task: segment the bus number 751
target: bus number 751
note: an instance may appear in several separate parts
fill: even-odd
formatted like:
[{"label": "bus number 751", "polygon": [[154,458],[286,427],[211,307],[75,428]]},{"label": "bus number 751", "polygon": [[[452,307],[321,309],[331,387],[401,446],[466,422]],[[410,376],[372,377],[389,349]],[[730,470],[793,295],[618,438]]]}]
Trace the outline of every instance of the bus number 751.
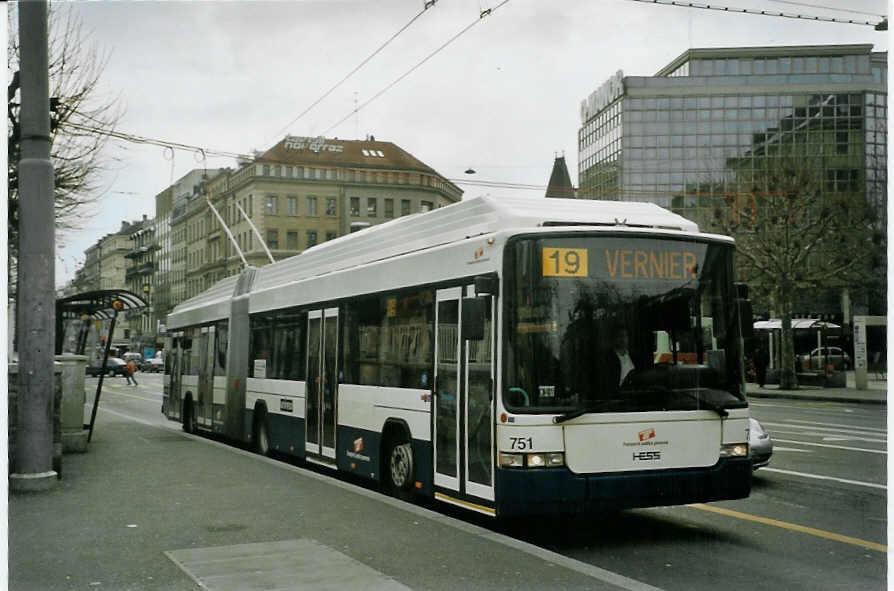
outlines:
[{"label": "bus number 751", "polygon": [[516,450],[526,450],[533,449],[533,442],[532,437],[510,437],[510,445],[511,449]]}]

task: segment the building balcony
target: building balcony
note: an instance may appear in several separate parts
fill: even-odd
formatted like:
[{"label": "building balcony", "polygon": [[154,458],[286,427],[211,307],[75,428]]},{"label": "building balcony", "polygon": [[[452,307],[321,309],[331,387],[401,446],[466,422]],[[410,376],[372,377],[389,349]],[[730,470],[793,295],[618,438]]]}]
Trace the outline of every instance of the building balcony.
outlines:
[{"label": "building balcony", "polygon": [[125,279],[129,281],[134,278],[154,273],[155,265],[153,262],[147,262],[140,265],[129,268],[125,274]]}]

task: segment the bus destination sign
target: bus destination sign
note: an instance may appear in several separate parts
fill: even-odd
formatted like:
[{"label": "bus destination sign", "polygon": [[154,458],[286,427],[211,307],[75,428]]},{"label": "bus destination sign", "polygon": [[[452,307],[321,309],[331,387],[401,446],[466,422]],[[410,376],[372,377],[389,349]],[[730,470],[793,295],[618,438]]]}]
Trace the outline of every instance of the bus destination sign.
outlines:
[{"label": "bus destination sign", "polygon": [[705,252],[705,245],[695,243],[680,243],[646,244],[633,249],[627,244],[594,249],[582,248],[571,248],[544,246],[542,250],[541,269],[543,277],[586,277],[590,276],[611,279],[634,280],[668,280],[675,281],[697,279],[699,267]]}]

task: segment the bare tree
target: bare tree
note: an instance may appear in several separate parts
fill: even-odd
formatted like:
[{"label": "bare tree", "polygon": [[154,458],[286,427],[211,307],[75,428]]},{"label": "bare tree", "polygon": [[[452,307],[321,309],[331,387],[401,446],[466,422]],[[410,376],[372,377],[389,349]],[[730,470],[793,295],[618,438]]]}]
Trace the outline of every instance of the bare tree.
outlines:
[{"label": "bare tree", "polygon": [[[51,157],[55,174],[55,214],[57,232],[77,228],[87,209],[99,199],[99,175],[106,169],[103,150],[108,137],[105,133],[114,129],[122,114],[115,99],[104,97],[100,94],[99,82],[107,61],[107,56],[100,55],[70,7],[51,6],[49,16],[49,69],[51,104]],[[20,154],[19,135],[19,44],[16,34],[15,11],[11,9],[7,58],[8,76],[8,227],[9,262],[8,273],[10,292],[14,292],[16,277],[19,226],[18,205],[19,198],[17,169]]]},{"label": "bare tree", "polygon": [[798,388],[791,317],[797,292],[815,294],[827,288],[845,288],[871,278],[873,254],[878,242],[877,232],[873,231],[874,211],[867,203],[858,173],[841,175],[835,167],[835,155],[823,155],[823,145],[808,148],[806,144],[781,143],[756,155],[749,155],[748,170],[744,161],[728,163],[735,176],[734,191],[716,199],[713,222],[722,231],[736,237],[739,276],[768,296],[773,307],[780,315],[782,327],[780,388]]}]

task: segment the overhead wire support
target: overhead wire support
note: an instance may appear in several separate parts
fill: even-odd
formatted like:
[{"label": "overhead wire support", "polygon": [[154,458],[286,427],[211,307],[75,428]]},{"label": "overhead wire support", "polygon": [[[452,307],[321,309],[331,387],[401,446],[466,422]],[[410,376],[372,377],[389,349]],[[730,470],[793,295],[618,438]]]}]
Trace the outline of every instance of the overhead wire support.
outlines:
[{"label": "overhead wire support", "polygon": [[842,24],[848,24],[877,27],[880,23],[876,22],[864,21],[855,20],[813,15],[805,15],[765,10],[759,10],[717,5],[705,4],[673,0],[626,0],[628,1],[680,7],[702,9],[745,14],[779,17],[785,18]]},{"label": "overhead wire support", "polygon": [[422,10],[414,16],[387,40],[376,49],[376,50],[363,60],[352,70],[323,94],[307,107],[293,119],[274,134],[276,137],[300,119],[321,102],[383,50],[402,33],[406,30],[430,8],[436,4],[437,0],[430,0],[425,2]]},{"label": "overhead wire support", "polygon": [[504,0],[495,7],[480,12],[477,18],[416,64],[366,101],[357,107],[337,122],[324,131],[324,135],[328,133],[343,123],[352,116],[370,104],[401,81],[407,77],[433,57],[488,16],[501,7],[508,3],[511,0]]}]

